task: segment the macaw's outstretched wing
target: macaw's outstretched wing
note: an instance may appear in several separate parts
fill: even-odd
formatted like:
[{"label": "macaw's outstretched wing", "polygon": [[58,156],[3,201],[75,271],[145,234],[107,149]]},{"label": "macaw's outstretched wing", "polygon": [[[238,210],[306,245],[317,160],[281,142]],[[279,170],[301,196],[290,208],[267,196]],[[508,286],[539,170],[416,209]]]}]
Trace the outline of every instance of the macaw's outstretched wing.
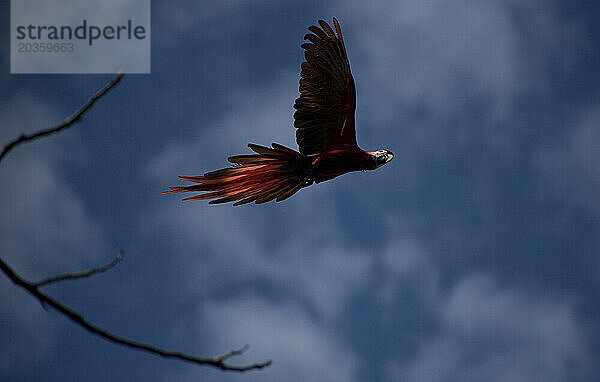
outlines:
[{"label": "macaw's outstretched wing", "polygon": [[333,22],[337,35],[325,21],[319,20],[320,27],[312,26],[308,28],[312,33],[305,35],[305,39],[311,42],[302,44],[305,54],[306,61],[301,64],[300,96],[295,102],[294,126],[297,128],[296,137],[300,152],[305,155],[317,154],[336,147],[357,148],[354,118],[356,101],[355,87],[340,27],[338,22],[334,17]]}]

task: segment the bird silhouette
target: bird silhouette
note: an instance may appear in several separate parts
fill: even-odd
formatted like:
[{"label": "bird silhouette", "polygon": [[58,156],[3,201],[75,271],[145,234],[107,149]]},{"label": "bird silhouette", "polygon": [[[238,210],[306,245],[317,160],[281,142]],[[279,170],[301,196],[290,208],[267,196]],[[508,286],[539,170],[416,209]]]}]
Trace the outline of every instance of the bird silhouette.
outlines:
[{"label": "bird silhouette", "polygon": [[319,26],[310,26],[304,39],[310,41],[300,45],[304,49],[305,61],[301,66],[301,78],[299,84],[300,95],[295,102],[294,124],[299,152],[274,142],[270,147],[253,144],[248,145],[256,154],[230,156],[228,160],[233,166],[197,176],[178,176],[182,180],[195,183],[187,186],[175,186],[162,193],[203,192],[182,200],[210,200],[210,204],[234,202],[234,206],[252,202],[259,204],[273,200],[284,201],[302,188],[331,179],[349,172],[363,170],[373,170],[393,160],[393,154],[390,150],[362,151],[356,142],[355,123],[356,91],[340,26],[337,19],[333,18],[334,31],[325,21],[319,20]]}]

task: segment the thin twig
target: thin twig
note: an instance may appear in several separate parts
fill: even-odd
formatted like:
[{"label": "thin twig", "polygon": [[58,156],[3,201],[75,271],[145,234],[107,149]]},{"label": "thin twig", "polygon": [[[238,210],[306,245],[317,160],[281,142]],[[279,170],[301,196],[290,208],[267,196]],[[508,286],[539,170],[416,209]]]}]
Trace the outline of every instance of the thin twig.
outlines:
[{"label": "thin twig", "polygon": [[40,138],[57,133],[70,127],[79,121],[80,121],[85,112],[91,108],[97,100],[98,100],[119,83],[124,75],[123,71],[115,75],[111,81],[107,83],[104,87],[97,92],[83,105],[74,113],[57,125],[46,129],[40,130],[32,134],[22,134],[12,141],[5,145],[0,155],[0,163],[4,158],[12,149],[21,144]]},{"label": "thin twig", "polygon": [[232,357],[239,356],[243,354],[244,352],[248,350],[249,346],[250,345],[246,344],[242,348],[234,350],[232,350],[220,356],[216,357],[215,356],[215,360],[220,361],[224,361]]},{"label": "thin twig", "polygon": [[243,366],[235,366],[224,363],[228,358],[242,354],[248,347],[247,345],[238,350],[231,351],[223,355],[212,358],[204,358],[186,354],[181,352],[165,350],[151,345],[135,341],[116,335],[89,322],[80,314],[40,291],[38,287],[32,283],[25,280],[17,274],[0,258],[0,269],[17,285],[26,290],[42,303],[48,305],[64,315],[72,321],[90,332],[112,342],[131,348],[143,351],[163,357],[176,359],[201,365],[205,365],[212,366],[225,371],[230,371],[243,372],[256,369],[261,369],[270,366],[272,362],[269,360],[259,363]]},{"label": "thin twig", "polygon": [[104,272],[112,268],[116,265],[122,260],[124,256],[123,251],[119,251],[116,257],[110,262],[102,266],[94,268],[89,269],[84,271],[64,274],[56,276],[49,277],[40,281],[32,283],[33,286],[39,287],[47,285],[51,283],[63,281],[68,280],[74,280],[89,277],[95,274]]},{"label": "thin twig", "polygon": [[[78,279],[100,273],[112,268],[123,258],[121,251],[112,262],[100,267],[77,273],[67,274],[51,277],[35,283],[27,281],[19,275],[0,257],[0,269],[13,283],[29,292],[33,296],[45,307],[50,306],[78,325],[95,335],[117,344],[163,357],[170,358],[192,363],[211,366],[226,371],[244,372],[251,370],[260,369],[270,366],[272,362],[270,360],[243,366],[226,365],[225,361],[232,357],[240,355],[248,349],[248,344],[240,349],[231,351],[219,356],[211,358],[204,358],[186,354],[181,352],[165,350],[157,347],[118,336],[87,321],[82,315],[42,292],[39,288],[50,283],[66,280]],[[94,103],[120,82],[124,73],[118,73],[113,79],[97,92],[81,107],[72,115],[56,126],[36,132],[30,135],[24,134],[5,145],[0,155],[0,163],[12,149],[21,144],[35,140],[64,130],[70,127],[80,120],[86,111],[90,109]]]}]

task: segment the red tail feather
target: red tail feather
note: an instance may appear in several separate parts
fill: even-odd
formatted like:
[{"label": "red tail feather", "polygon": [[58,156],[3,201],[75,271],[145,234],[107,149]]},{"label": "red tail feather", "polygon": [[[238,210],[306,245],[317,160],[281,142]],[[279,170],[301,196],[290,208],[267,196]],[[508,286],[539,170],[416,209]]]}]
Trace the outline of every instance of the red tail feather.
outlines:
[{"label": "red tail feather", "polygon": [[259,204],[273,200],[280,201],[286,199],[303,187],[308,185],[309,167],[310,162],[305,161],[300,153],[286,147],[273,143],[272,148],[250,144],[250,148],[258,154],[251,155],[241,155],[228,158],[234,167],[222,169],[208,173],[203,176],[179,176],[181,180],[197,183],[189,186],[175,186],[162,193],[193,192],[206,192],[201,194],[189,197],[182,200],[198,200],[215,199],[208,202],[211,204],[231,202],[235,201],[234,206],[252,202]]}]

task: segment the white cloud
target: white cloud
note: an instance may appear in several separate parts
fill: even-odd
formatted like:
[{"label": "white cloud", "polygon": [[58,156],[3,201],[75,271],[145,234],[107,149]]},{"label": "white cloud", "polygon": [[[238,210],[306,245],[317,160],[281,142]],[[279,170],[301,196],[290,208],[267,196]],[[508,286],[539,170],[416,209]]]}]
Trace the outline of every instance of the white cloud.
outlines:
[{"label": "white cloud", "polygon": [[585,380],[590,364],[589,351],[583,323],[578,317],[575,305],[572,301],[516,287],[503,287],[487,274],[473,274],[460,280],[440,302],[441,308],[439,332],[428,339],[423,340],[416,356],[407,365],[391,360],[388,373],[396,379],[400,374],[408,381],[448,381],[452,380],[471,381],[548,381]]},{"label": "white cloud", "polygon": [[394,237],[383,253],[381,260],[386,273],[385,277],[380,278],[384,281],[379,291],[379,296],[385,304],[392,306],[397,299],[400,291],[409,291],[417,296],[419,300],[429,305],[428,308],[435,311],[439,293],[438,267],[432,260],[430,255],[414,237],[405,234]]},{"label": "white cloud", "polygon": [[[331,330],[327,330],[315,323],[302,307],[292,303],[275,304],[256,297],[243,296],[236,299],[208,304],[199,311],[199,322],[205,322],[200,330],[208,332],[214,352],[218,353],[239,347],[241,343],[252,344],[245,356],[231,360],[238,365],[273,359],[273,365],[262,371],[245,374],[238,379],[246,381],[353,381],[357,365],[355,357],[346,345],[337,341],[337,334]],[[232,375],[221,374],[214,376],[214,380],[232,380]]]},{"label": "white cloud", "polygon": [[[317,212],[312,208],[300,208],[311,203],[304,200],[290,201],[285,212],[252,211],[246,208],[218,207],[183,203],[165,198],[163,207],[151,212],[142,218],[142,228],[147,234],[160,235],[169,243],[174,260],[180,269],[190,292],[200,290],[207,295],[211,295],[225,287],[255,279],[267,282],[291,298],[304,303],[327,321],[336,318],[349,296],[365,287],[371,263],[370,254],[347,249],[337,230],[338,225],[331,217],[321,212],[319,223],[309,221]],[[278,244],[274,244],[265,231],[277,221]],[[198,288],[199,282],[204,287]]]},{"label": "white cloud", "polygon": [[600,105],[583,110],[569,127],[563,130],[565,135],[554,142],[548,144],[540,149],[537,158],[537,165],[548,180],[550,187],[542,191],[549,192],[551,196],[564,196],[570,201],[582,207],[587,208],[590,213],[600,214],[600,143]]},{"label": "white cloud", "polygon": [[[461,144],[476,130],[481,130],[491,146],[509,149],[517,132],[510,129],[514,124],[510,123],[518,97],[531,92],[540,92],[548,88],[550,63],[567,63],[570,55],[565,53],[577,46],[578,28],[560,15],[555,6],[545,1],[480,1],[472,0],[390,1],[382,0],[366,5],[362,2],[342,2],[336,10],[342,23],[357,85],[359,122],[367,121],[378,135],[389,137],[391,133],[401,134],[410,150],[413,139],[433,134],[441,144],[436,146],[436,151],[446,152],[448,145]],[[479,116],[475,125],[466,119]],[[419,133],[415,138],[410,131]]]}]

